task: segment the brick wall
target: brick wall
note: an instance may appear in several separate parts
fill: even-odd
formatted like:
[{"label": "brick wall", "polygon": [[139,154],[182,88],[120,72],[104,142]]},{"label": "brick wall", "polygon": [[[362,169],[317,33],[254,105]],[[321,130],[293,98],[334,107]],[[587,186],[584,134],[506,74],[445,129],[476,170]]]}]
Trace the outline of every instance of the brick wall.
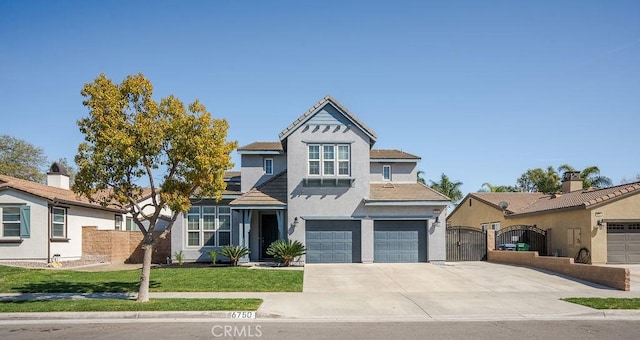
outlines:
[{"label": "brick wall", "polygon": [[630,276],[629,269],[590,265],[586,264],[575,264],[573,258],[561,257],[553,257],[539,256],[538,252],[510,251],[488,251],[488,261],[505,264],[511,264],[528,266],[542,269],[562,274],[587,281],[626,291],[630,291]]},{"label": "brick wall", "polygon": [[[104,230],[98,230],[97,227],[82,227],[82,253],[83,259],[90,260],[96,260],[114,263],[141,263],[143,258],[143,251],[141,247],[142,239],[142,233],[138,231]],[[170,234],[169,232],[166,238],[155,245],[152,262],[157,263],[162,263],[166,261],[166,257],[171,255]],[[159,232],[153,234],[159,234]]]}]

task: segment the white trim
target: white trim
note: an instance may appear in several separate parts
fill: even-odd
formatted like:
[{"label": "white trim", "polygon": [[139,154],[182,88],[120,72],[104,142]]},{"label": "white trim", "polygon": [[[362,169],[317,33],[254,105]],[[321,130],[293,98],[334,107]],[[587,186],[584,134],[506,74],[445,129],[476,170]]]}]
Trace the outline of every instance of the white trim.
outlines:
[{"label": "white trim", "polygon": [[[263,161],[263,170],[266,176],[267,175],[273,175],[274,171],[274,159],[272,158],[264,158]],[[270,161],[271,165],[271,171],[267,171],[267,162]]]},{"label": "white trim", "polygon": [[[387,164],[384,164],[382,168],[382,180],[386,182],[392,181],[392,169],[391,165]],[[389,169],[388,174],[388,178],[385,178],[385,168],[387,168]]]}]

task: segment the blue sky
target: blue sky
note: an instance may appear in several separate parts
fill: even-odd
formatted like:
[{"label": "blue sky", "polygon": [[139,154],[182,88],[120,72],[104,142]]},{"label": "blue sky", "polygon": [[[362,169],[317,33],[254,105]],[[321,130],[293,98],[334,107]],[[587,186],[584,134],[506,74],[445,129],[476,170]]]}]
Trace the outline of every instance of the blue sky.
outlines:
[{"label": "blue sky", "polygon": [[279,132],[326,94],[331,94],[380,135],[375,148],[397,148],[423,157],[419,166],[427,179],[437,180],[442,172],[463,183],[463,193],[478,191],[484,182],[511,186],[526,169],[567,163],[579,168],[595,164],[616,183],[640,173],[637,127],[640,118],[640,1],[136,1],[0,1],[0,134],[9,134],[43,148],[50,159],[73,158],[82,139],[75,121],[87,115],[79,90],[102,72],[118,83],[128,74],[142,72],[154,83],[156,100],[173,93],[187,103],[199,98],[215,116],[227,118],[230,124],[229,138],[243,145],[256,141],[275,141]]}]

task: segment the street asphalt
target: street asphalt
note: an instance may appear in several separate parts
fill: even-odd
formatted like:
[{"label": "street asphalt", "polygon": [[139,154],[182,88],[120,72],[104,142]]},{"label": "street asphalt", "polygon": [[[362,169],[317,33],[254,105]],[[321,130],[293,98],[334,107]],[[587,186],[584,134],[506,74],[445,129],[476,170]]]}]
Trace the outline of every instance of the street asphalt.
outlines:
[{"label": "street asphalt", "polygon": [[[306,265],[303,293],[150,293],[151,298],[260,298],[264,301],[258,311],[256,321],[435,321],[536,320],[609,319],[615,320],[640,319],[640,310],[597,310],[559,300],[566,297],[611,297],[640,298],[640,291],[625,292],[547,272],[523,267],[502,265],[485,262],[457,262],[439,266],[426,263],[414,264],[384,264]],[[66,313],[5,313],[0,316],[0,324],[15,323],[34,323],[48,320],[96,322],[115,319],[145,321],[156,321],[160,319],[222,319],[230,321],[231,312],[104,312]],[[131,298],[136,294],[17,294],[0,294],[0,300],[95,298]]]}]

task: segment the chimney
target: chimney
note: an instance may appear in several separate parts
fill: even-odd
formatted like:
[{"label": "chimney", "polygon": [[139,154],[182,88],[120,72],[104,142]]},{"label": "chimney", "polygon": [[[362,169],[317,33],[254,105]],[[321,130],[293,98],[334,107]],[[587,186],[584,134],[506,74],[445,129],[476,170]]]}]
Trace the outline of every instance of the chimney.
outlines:
[{"label": "chimney", "polygon": [[562,185],[562,192],[567,193],[583,189],[583,180],[580,176],[580,171],[568,171],[563,174]]},{"label": "chimney", "polygon": [[47,173],[47,185],[68,190],[70,189],[70,180],[65,167],[61,164],[54,162],[49,169]]}]

